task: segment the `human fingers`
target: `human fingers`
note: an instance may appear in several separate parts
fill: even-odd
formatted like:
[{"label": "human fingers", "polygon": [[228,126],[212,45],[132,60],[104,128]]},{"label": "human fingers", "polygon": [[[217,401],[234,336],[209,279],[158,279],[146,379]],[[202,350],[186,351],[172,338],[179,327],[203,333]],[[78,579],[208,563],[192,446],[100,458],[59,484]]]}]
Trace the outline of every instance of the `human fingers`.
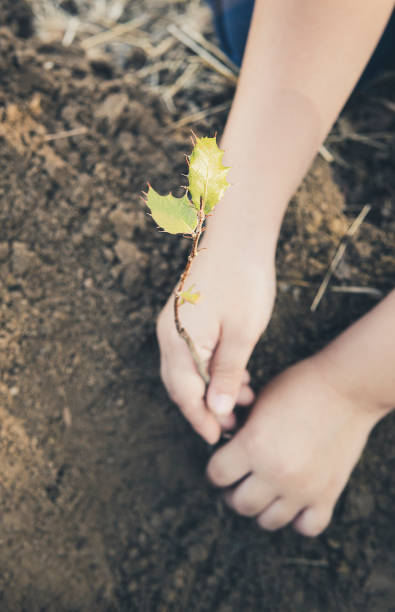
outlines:
[{"label": "human fingers", "polygon": [[[159,344],[161,360],[160,372],[162,380],[170,397],[178,406],[192,426],[208,443],[213,444],[218,441],[221,431],[220,425],[212,413],[208,410],[204,399],[205,393],[205,384],[198,372],[185,342],[177,333],[169,310],[166,306],[157,320],[157,335]],[[210,355],[210,351],[205,351],[206,362]]]},{"label": "human fingers", "polygon": [[249,382],[249,375],[245,368],[254,347],[255,342],[238,327],[224,326],[221,331],[219,341],[210,364],[210,382],[207,393],[207,404],[210,410],[218,416],[228,415],[232,412],[235,405],[238,401],[238,396],[243,388],[240,404],[247,405],[253,401],[253,395],[244,389],[249,387],[244,383]]},{"label": "human fingers", "polygon": [[242,442],[242,438],[238,433],[232,440],[220,448],[211,458],[207,467],[207,475],[209,479],[215,486],[222,487],[226,487],[231,486],[251,472],[251,466],[248,454]]}]

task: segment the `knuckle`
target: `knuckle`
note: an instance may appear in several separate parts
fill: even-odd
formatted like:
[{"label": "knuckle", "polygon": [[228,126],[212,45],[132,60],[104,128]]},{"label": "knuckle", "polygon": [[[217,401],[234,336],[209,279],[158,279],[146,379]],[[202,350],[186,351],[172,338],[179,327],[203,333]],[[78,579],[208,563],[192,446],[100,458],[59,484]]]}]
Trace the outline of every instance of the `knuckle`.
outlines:
[{"label": "knuckle", "polygon": [[290,517],[284,512],[279,511],[275,513],[265,513],[260,516],[257,520],[258,524],[260,527],[269,531],[274,531],[283,527],[290,521]]},{"label": "knuckle", "polygon": [[232,364],[228,364],[224,363],[217,365],[213,374],[213,378],[215,382],[216,389],[222,390],[226,390],[227,394],[236,394],[240,387],[239,379],[240,377],[240,371]]},{"label": "knuckle", "polygon": [[321,526],[317,524],[318,525],[307,525],[300,527],[296,529],[303,535],[307,537],[312,537],[310,538],[316,537],[324,530],[325,526]]},{"label": "knuckle", "polygon": [[[195,408],[191,399],[191,394],[187,393],[185,388],[175,379],[171,375],[169,376],[168,372],[165,368],[161,379],[164,380],[164,383],[171,401],[178,405],[185,415],[193,414]],[[167,375],[164,373],[167,372]]]},{"label": "knuckle", "polygon": [[190,400],[184,400],[184,402],[179,404],[181,411],[183,415],[187,420],[196,432],[204,437],[207,432],[207,414],[205,408],[198,404],[191,404]]},{"label": "knuckle", "polygon": [[256,515],[259,511],[259,510],[254,502],[245,498],[238,498],[233,501],[231,505],[234,510],[239,514],[243,516],[251,517]]},{"label": "knuckle", "polygon": [[258,335],[254,325],[253,326],[249,320],[243,320],[233,331],[233,340],[236,346],[248,348],[255,343],[256,336]]},{"label": "knuckle", "polygon": [[235,317],[233,312],[232,318],[226,318],[223,322],[223,331],[226,336],[228,344],[236,350],[244,349],[246,353],[254,343],[258,334],[255,326],[251,323],[249,318],[242,318],[238,315]]},{"label": "knuckle", "polygon": [[299,468],[295,463],[291,462],[287,462],[283,461],[285,462],[280,462],[275,466],[273,470],[275,473],[277,478],[283,482],[287,484],[294,484],[298,480],[300,476],[300,472]]},{"label": "knuckle", "polygon": [[301,518],[303,519],[297,523],[296,529],[304,536],[313,538],[318,536],[325,530],[328,525],[330,521],[330,517],[318,516],[313,516],[309,515],[309,516]]},{"label": "knuckle", "polygon": [[251,380],[251,376],[248,370],[246,368],[243,372],[242,377],[242,383],[246,385],[250,385],[249,384]]},{"label": "knuckle", "polygon": [[214,457],[209,463],[207,469],[207,477],[213,484],[218,486],[222,486],[226,484],[226,476],[225,471],[222,466],[220,462]]},{"label": "knuckle", "polygon": [[170,397],[171,401],[181,408],[182,406],[182,399],[177,389],[168,385],[166,385],[169,397]]},{"label": "knuckle", "polygon": [[207,426],[206,420],[207,416],[203,408],[197,404],[191,403],[191,399],[185,396],[185,394],[174,388],[167,391],[172,402],[176,404],[183,415],[197,433],[204,436]]},{"label": "knuckle", "polygon": [[281,482],[282,486],[296,488],[300,486],[306,489],[306,472],[305,467],[302,462],[295,459],[281,459],[278,454],[270,451],[270,444],[265,436],[257,429],[250,428],[242,430],[240,438],[244,448],[245,453],[252,465],[264,462],[266,472],[270,480],[274,482]]},{"label": "knuckle", "polygon": [[247,435],[241,435],[240,440],[244,448],[245,453],[252,465],[256,459],[256,458],[260,456],[262,449],[263,444],[261,436],[257,432],[253,430],[249,430]]},{"label": "knuckle", "polygon": [[192,405],[189,403],[185,402],[183,406],[183,412],[184,416],[188,419],[195,429],[200,432],[204,427],[206,419],[206,415],[202,409]]},{"label": "knuckle", "polygon": [[248,312],[248,317],[243,317],[243,319],[239,321],[237,337],[240,342],[251,344],[251,342],[255,342],[262,332],[265,327],[267,322],[263,320],[261,310],[259,307],[255,309],[250,309]]},{"label": "knuckle", "polygon": [[185,417],[189,419],[193,416],[195,416],[195,422],[198,422],[199,418],[199,414],[198,411],[195,415],[195,409],[191,402],[190,397],[188,398],[183,390],[180,389],[179,386],[172,386],[169,393],[170,397],[173,402],[179,406]]},{"label": "knuckle", "polygon": [[271,472],[274,478],[282,483],[286,488],[292,487],[292,489],[297,489],[301,488],[306,491],[306,484],[311,481],[306,477],[308,472],[307,472],[303,463],[294,458],[288,458],[288,460],[278,460],[274,462],[271,467]]},{"label": "knuckle", "polygon": [[278,529],[279,525],[274,522],[272,521],[274,520],[269,520],[262,517],[261,519],[261,517],[257,519],[257,523],[260,528],[269,531],[274,531]]}]

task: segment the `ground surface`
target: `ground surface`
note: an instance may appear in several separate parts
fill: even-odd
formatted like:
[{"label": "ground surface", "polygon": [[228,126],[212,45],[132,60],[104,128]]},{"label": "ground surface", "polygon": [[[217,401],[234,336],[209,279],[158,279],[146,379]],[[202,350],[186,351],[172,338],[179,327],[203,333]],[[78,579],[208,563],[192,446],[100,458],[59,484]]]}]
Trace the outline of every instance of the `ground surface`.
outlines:
[{"label": "ground surface", "polygon": [[[208,447],[194,435],[167,398],[159,379],[154,320],[183,264],[187,242],[157,232],[139,197],[148,179],[162,193],[176,186],[185,167],[183,154],[190,150],[188,129],[168,129],[190,106],[191,89],[178,93],[173,116],[153,90],[140,74],[142,53],[133,52],[127,72],[109,61],[88,59],[77,42],[66,49],[59,43],[20,38],[30,35],[29,13],[22,3],[9,2],[0,18],[9,26],[0,31],[0,493],[0,610],[69,610],[204,611],[265,610],[326,611],[361,610],[389,611],[395,609],[395,539],[394,516],[395,419],[391,417],[377,427],[325,534],[314,540],[303,539],[289,529],[270,535],[230,513],[204,479]],[[372,145],[349,136],[359,131],[393,134],[395,123],[390,101],[394,80],[355,99],[334,131],[336,160],[331,165],[319,158],[293,202],[285,221],[278,256],[279,291],[274,316],[250,363],[256,388],[284,367],[315,350],[376,302],[378,296],[327,291],[316,314],[309,309],[319,284],[347,227],[366,202],[374,206],[339,266],[333,285],[373,287],[385,294],[393,284],[395,265],[394,247],[395,149],[389,138]],[[229,102],[232,91],[225,81],[213,76],[204,106]],[[193,126],[203,134],[223,129],[223,112]],[[52,139],[52,134],[81,127],[79,136]],[[179,46],[185,62],[192,56]],[[183,2],[172,4],[182,14]],[[65,3],[73,12],[74,2]]]}]

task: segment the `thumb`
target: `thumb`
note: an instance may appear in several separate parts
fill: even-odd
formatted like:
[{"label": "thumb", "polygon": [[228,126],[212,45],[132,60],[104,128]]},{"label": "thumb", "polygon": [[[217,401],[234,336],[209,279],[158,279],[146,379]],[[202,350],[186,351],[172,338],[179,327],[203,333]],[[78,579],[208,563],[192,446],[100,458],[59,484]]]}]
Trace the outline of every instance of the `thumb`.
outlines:
[{"label": "thumb", "polygon": [[232,337],[227,337],[225,334],[220,340],[211,362],[210,373],[210,383],[207,392],[206,399],[208,407],[212,412],[219,416],[229,415],[232,411],[235,405],[243,379],[244,372],[251,353],[253,348],[252,343]]}]

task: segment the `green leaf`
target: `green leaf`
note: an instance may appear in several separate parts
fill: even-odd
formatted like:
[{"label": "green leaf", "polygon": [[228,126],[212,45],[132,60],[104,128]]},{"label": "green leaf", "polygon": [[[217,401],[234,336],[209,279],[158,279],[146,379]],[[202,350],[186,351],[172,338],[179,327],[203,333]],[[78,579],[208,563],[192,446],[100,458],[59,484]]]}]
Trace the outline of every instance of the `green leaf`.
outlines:
[{"label": "green leaf", "polygon": [[190,303],[194,305],[196,304],[200,297],[200,292],[191,293],[194,286],[193,284],[188,290],[181,292],[180,297],[180,305],[184,304],[186,302]]},{"label": "green leaf", "polygon": [[150,208],[152,216],[156,223],[167,232],[173,234],[192,234],[196,228],[197,222],[197,213],[192,204],[186,195],[178,199],[171,194],[164,196],[159,194],[150,186],[146,197],[146,205]]},{"label": "green leaf", "polygon": [[194,205],[198,210],[200,207],[200,198],[202,198],[204,203],[204,211],[207,215],[220,200],[229,184],[225,177],[230,169],[222,164],[222,160],[224,152],[217,146],[216,138],[202,137],[204,138],[196,138],[196,142],[189,160],[189,190],[191,194]]}]

